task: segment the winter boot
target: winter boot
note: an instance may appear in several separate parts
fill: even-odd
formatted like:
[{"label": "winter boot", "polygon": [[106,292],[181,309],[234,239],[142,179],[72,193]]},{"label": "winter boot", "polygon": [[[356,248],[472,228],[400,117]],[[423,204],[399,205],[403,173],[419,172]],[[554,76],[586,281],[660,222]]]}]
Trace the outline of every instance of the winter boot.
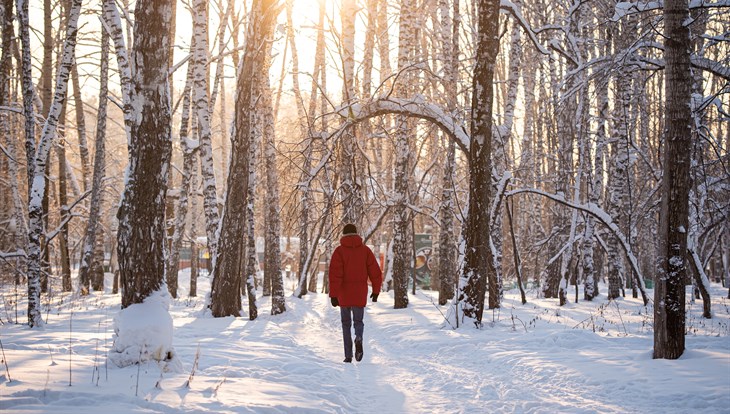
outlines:
[{"label": "winter boot", "polygon": [[342,361],[345,363],[350,363],[352,362],[352,358],[351,357],[347,357]]},{"label": "winter boot", "polygon": [[356,338],[355,341],[355,358],[358,362],[362,360],[363,354],[363,350],[362,339],[360,338]]}]

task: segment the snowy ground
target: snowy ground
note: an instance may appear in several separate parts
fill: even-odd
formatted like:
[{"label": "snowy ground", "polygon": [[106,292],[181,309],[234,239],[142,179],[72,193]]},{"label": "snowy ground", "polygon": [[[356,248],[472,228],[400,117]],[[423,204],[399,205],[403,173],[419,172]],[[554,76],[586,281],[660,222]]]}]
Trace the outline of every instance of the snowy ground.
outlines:
[{"label": "snowy ground", "polygon": [[[601,300],[558,307],[554,300],[537,300],[533,292],[523,306],[514,292],[507,294],[500,311],[489,315],[490,322],[481,331],[470,327],[451,329],[432,300],[432,292],[418,292],[407,310],[392,310],[392,296],[384,292],[379,303],[368,306],[365,318],[365,357],[361,363],[344,364],[338,313],[324,294],[310,294],[300,300],[287,296],[287,313],[273,317],[269,314],[270,302],[265,298],[259,301],[261,317],[252,322],[239,318],[213,318],[203,313],[203,297],[188,298],[185,291],[170,309],[174,322],[174,346],[186,372],[163,374],[155,363],[120,369],[106,363],[105,353],[111,346],[111,320],[120,308],[119,296],[97,294],[72,302],[68,296],[52,298],[44,331],[10,323],[15,319],[12,291],[2,292],[0,335],[12,382],[4,371],[0,377],[0,411],[16,413],[166,413],[189,412],[241,413],[598,413],[730,413],[730,301],[726,300],[727,290],[713,286],[713,320],[700,318],[701,302],[689,304],[687,351],[678,361],[652,360],[651,309],[644,308],[638,299],[627,298],[608,303]],[[198,286],[202,295],[209,290],[209,280],[202,278]],[[198,367],[186,388],[197,355]],[[188,286],[187,274],[181,274],[181,286]]]}]

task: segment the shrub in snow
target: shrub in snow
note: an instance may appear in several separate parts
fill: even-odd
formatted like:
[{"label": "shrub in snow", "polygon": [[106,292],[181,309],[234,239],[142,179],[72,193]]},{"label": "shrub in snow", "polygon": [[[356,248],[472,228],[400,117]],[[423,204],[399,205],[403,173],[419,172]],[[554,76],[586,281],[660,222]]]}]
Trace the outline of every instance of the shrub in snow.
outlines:
[{"label": "shrub in snow", "polygon": [[181,364],[172,347],[173,329],[172,319],[168,311],[169,305],[169,295],[165,288],[146,298],[142,304],[134,304],[120,311],[114,319],[114,325],[113,346],[109,353],[109,358],[117,367],[124,367],[152,360],[159,362],[164,371],[173,371],[178,372],[182,370]]}]

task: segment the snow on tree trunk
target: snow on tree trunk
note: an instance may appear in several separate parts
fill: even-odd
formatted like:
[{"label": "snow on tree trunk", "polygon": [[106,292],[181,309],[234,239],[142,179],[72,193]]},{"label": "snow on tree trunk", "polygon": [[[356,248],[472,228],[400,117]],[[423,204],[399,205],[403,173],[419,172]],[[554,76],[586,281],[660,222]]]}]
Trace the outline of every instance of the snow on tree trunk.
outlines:
[{"label": "snow on tree trunk", "polygon": [[665,151],[663,163],[662,194],[660,213],[659,241],[660,245],[654,296],[654,358],[677,359],[683,354],[685,347],[685,284],[687,268],[687,235],[689,211],[690,169],[692,143],[691,120],[691,86],[689,29],[686,24],[689,15],[687,2],[680,0],[665,0],[664,5],[664,52],[666,77],[665,82]]},{"label": "snow on tree trunk", "polygon": [[210,121],[210,108],[208,96],[208,29],[207,0],[195,0],[193,4],[194,14],[194,23],[193,27],[195,40],[193,50],[194,74],[193,97],[196,119],[198,123],[200,161],[203,184],[203,203],[206,221],[206,234],[211,257],[215,257],[217,242],[217,230],[219,223],[219,216],[212,144]]},{"label": "snow on tree trunk", "polygon": [[63,56],[58,69],[56,88],[52,104],[45,122],[34,160],[32,183],[29,194],[28,218],[29,216],[27,258],[28,298],[28,319],[30,327],[42,327],[44,323],[41,314],[40,292],[41,288],[41,239],[43,231],[43,219],[44,213],[42,200],[46,185],[45,172],[63,103],[66,98],[70,69],[74,62],[74,52],[76,44],[77,24],[81,7],[81,0],[74,0],[70,10],[63,50]]},{"label": "snow on tree trunk", "polygon": [[463,271],[460,282],[460,293],[464,316],[475,319],[476,326],[481,326],[486,290],[487,278],[496,285],[496,276],[489,273],[489,263],[492,259],[489,243],[489,204],[491,189],[491,146],[493,87],[494,68],[499,48],[498,26],[499,0],[478,0],[478,22],[476,50],[476,60],[473,79],[473,92],[471,106],[471,140],[469,150],[469,198],[465,237],[466,244]]},{"label": "snow on tree trunk", "polygon": [[176,357],[172,344],[173,338],[173,322],[169,312],[169,295],[165,292],[158,291],[145,298],[143,303],[136,303],[120,311],[114,318],[113,346],[108,355],[110,361],[119,367],[125,367],[146,362],[152,360],[162,362],[162,372],[182,372],[182,364],[180,359]]},{"label": "snow on tree trunk", "polygon": [[88,290],[90,286],[90,278],[89,273],[91,264],[94,260],[94,250],[101,213],[102,197],[102,183],[105,173],[105,147],[108,89],[108,67],[109,45],[109,34],[103,29],[101,41],[101,54],[99,100],[96,129],[94,165],[91,194],[89,217],[82,246],[82,255],[80,267],[78,272],[79,276],[80,290],[83,286]]},{"label": "snow on tree trunk", "polygon": [[231,142],[231,159],[229,165],[225,205],[220,227],[217,252],[214,262],[211,302],[212,314],[216,317],[235,315],[239,317],[241,308],[240,293],[241,251],[246,224],[245,217],[248,204],[248,191],[250,147],[253,139],[252,135],[257,133],[256,119],[261,111],[259,103],[260,93],[256,80],[257,75],[268,78],[267,52],[269,48],[264,45],[268,41],[273,29],[274,15],[274,2],[270,0],[254,0],[250,10],[246,44],[242,61],[238,70],[235,106],[235,116],[234,129]]}]

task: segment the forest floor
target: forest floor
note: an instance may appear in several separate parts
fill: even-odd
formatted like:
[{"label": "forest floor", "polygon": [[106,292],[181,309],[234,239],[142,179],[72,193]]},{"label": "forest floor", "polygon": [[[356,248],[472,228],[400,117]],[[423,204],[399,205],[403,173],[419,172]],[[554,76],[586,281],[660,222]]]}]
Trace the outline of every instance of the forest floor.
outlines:
[{"label": "forest floor", "polygon": [[[204,311],[204,298],[211,282],[203,276],[199,282],[200,297],[188,299],[186,290],[169,307],[175,325],[173,345],[185,371],[165,374],[154,362],[118,369],[104,357],[112,344],[113,317],[120,309],[119,295],[97,293],[74,300],[59,295],[46,304],[48,324],[41,330],[15,323],[14,291],[1,291],[4,308],[0,308],[0,335],[8,368],[0,365],[0,411],[11,413],[175,413],[179,412],[260,413],[730,413],[730,302],[725,288],[713,284],[713,319],[701,319],[701,301],[688,304],[686,351],[679,360],[652,360],[652,309],[631,296],[608,302],[603,295],[592,302],[579,301],[560,308],[555,300],[535,299],[535,292],[528,292],[528,304],[520,304],[518,292],[507,292],[501,309],[485,314],[486,324],[479,331],[470,325],[453,329],[443,316],[448,308],[436,306],[437,292],[418,291],[406,309],[394,310],[392,294],[382,293],[378,303],[368,305],[365,317],[365,355],[363,361],[345,365],[338,309],[332,308],[325,293],[310,293],[300,300],[287,295],[286,313],[271,317],[269,298],[259,298],[260,317],[253,322],[243,318],[213,318]],[[24,303],[21,299],[17,319],[25,321]],[[186,272],[181,273],[180,286],[187,286]]]}]

